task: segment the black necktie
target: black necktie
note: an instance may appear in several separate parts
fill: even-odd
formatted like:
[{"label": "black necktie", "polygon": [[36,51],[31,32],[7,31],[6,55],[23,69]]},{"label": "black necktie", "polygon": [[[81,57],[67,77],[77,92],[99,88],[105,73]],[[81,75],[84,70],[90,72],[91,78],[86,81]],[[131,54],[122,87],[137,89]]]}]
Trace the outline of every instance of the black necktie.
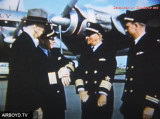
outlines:
[{"label": "black necktie", "polygon": [[48,51],[48,57],[51,57],[51,51],[50,50],[46,50]]}]

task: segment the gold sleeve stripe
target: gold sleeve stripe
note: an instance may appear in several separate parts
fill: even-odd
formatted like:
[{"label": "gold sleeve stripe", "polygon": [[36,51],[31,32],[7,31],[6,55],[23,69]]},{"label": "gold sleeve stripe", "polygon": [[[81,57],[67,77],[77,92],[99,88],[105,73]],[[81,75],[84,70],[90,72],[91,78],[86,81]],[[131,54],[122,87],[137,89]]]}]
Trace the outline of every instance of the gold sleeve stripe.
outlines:
[{"label": "gold sleeve stripe", "polygon": [[57,83],[56,73],[54,72],[48,72],[48,76],[50,85],[54,84],[58,84]]},{"label": "gold sleeve stripe", "polygon": [[113,85],[109,82],[105,80],[102,80],[101,85],[100,83],[100,87],[102,87],[108,89],[110,91],[112,86]]},{"label": "gold sleeve stripe", "polygon": [[159,102],[159,100],[155,98],[148,95],[146,95],[145,99],[155,103],[158,104]]},{"label": "gold sleeve stripe", "polygon": [[79,86],[83,85],[81,86],[85,85],[84,84],[82,79],[77,79],[75,82],[76,87]]},{"label": "gold sleeve stripe", "polygon": [[69,68],[74,72],[74,68],[75,69],[72,62],[68,62],[70,63],[65,66]]}]

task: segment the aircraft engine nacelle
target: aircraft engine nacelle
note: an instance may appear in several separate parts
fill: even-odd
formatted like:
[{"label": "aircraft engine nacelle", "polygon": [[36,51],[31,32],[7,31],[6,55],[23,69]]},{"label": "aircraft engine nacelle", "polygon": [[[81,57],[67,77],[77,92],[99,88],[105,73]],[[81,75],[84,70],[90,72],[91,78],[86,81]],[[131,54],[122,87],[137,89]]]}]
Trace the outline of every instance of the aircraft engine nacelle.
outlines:
[{"label": "aircraft engine nacelle", "polygon": [[84,31],[86,27],[87,19],[77,10],[79,9],[73,8],[66,17],[57,16],[53,16],[51,19],[51,22],[55,24],[63,26],[62,27],[62,31],[61,31],[63,35],[69,36],[73,34],[78,34]]},{"label": "aircraft engine nacelle", "polygon": [[107,31],[108,31],[112,30],[113,26],[111,25],[115,24],[114,25],[117,29],[117,30],[123,34],[125,34],[124,30],[120,22],[120,21],[117,20],[117,17],[114,16],[114,17],[109,13],[103,12],[88,8],[82,8],[74,7],[69,13],[68,15],[64,17],[60,16],[54,16],[51,18],[51,22],[55,24],[63,26],[62,27],[62,35],[70,36],[71,35],[75,34],[79,34],[85,31],[87,23],[88,22],[98,23],[102,25],[103,28]]}]

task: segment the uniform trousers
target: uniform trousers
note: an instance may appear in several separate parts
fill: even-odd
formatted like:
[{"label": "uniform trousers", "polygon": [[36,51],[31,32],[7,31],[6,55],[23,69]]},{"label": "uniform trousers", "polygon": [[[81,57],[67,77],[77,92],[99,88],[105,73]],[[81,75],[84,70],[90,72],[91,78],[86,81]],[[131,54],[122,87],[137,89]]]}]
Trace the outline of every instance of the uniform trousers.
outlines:
[{"label": "uniform trousers", "polygon": [[65,119],[65,111],[57,111],[45,109],[43,109],[43,119]]},{"label": "uniform trousers", "polygon": [[97,105],[98,99],[98,95],[97,97],[95,96],[90,96],[87,102],[82,102],[82,118],[80,119],[110,119],[112,118],[113,110],[113,100],[106,100],[108,101],[106,106],[105,104],[103,107],[98,107],[98,103]]}]

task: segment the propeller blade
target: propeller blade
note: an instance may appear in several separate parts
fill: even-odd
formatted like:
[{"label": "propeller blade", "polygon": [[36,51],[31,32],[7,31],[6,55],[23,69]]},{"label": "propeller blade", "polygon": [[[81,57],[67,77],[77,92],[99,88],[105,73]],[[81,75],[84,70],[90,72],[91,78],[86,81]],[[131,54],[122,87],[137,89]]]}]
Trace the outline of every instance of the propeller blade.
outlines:
[{"label": "propeller blade", "polygon": [[67,16],[70,12],[77,2],[79,0],[71,0],[65,8],[61,15],[63,17]]}]

